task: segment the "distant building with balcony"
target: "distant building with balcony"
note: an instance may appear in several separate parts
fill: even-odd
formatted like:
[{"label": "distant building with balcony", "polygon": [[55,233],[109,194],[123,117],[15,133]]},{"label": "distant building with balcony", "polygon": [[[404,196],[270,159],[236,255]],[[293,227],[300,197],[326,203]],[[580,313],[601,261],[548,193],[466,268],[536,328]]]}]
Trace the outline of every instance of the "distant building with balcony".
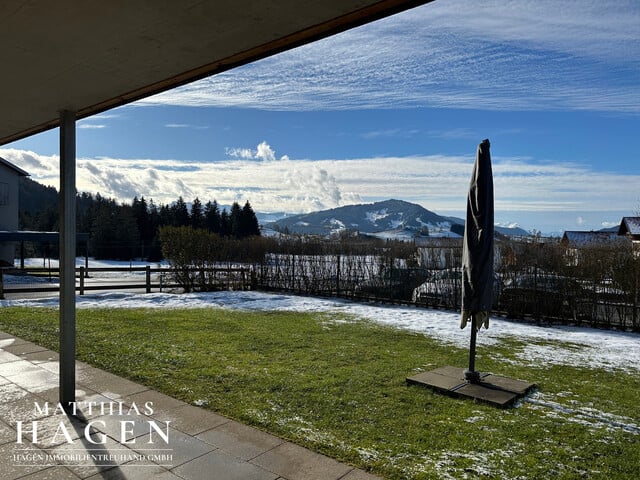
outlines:
[{"label": "distant building with balcony", "polygon": [[[25,176],[29,176],[29,174],[23,170],[4,159],[0,156],[0,231],[17,231],[19,226],[19,178]],[[15,242],[0,242],[0,265],[13,265],[15,253]]]}]

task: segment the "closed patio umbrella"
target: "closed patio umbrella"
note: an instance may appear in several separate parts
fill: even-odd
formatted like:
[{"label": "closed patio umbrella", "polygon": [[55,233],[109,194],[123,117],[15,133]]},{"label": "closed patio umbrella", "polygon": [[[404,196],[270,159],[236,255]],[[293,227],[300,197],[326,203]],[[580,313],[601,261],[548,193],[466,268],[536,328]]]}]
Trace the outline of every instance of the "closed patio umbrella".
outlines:
[{"label": "closed patio umbrella", "polygon": [[471,336],[469,362],[469,369],[465,371],[465,378],[472,383],[480,382],[480,374],[475,371],[475,355],[477,330],[483,325],[488,329],[493,297],[494,224],[494,209],[493,180],[490,153],[490,141],[486,139],[479,144],[468,193],[466,219],[463,243],[462,266],[462,313],[461,326],[463,330],[471,320]]}]

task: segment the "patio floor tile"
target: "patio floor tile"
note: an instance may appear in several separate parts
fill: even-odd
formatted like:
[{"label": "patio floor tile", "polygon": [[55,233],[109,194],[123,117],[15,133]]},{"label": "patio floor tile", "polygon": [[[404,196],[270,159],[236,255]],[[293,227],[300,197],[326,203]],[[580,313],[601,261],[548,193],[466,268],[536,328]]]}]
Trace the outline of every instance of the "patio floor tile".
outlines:
[{"label": "patio floor tile", "polygon": [[[378,478],[361,471],[205,409],[197,407],[81,362],[76,362],[76,402],[78,418],[70,418],[59,409],[59,366],[57,353],[0,332],[0,476],[1,480],[73,480],[90,478],[94,480],[144,480],[151,478],[162,480],[315,480],[370,480]],[[22,444],[18,443],[17,422],[22,422]],[[122,439],[122,421],[135,420],[134,424],[125,424],[125,435]],[[146,402],[152,403],[153,413],[147,416]],[[130,411],[134,401],[140,413]],[[153,420],[159,431],[150,428]],[[169,441],[165,442],[162,435],[168,433]],[[22,352],[22,357],[11,352]]]},{"label": "patio floor tile", "polygon": [[185,405],[180,407],[162,412],[155,413],[153,417],[165,421],[171,421],[171,426],[179,430],[184,433],[191,435],[196,435],[210,429],[226,423],[230,421],[229,419],[213,412],[210,412],[201,408],[189,405]]},{"label": "patio floor tile", "polygon": [[132,446],[137,452],[149,455],[161,455],[165,454],[171,456],[171,460],[165,463],[174,468],[212,451],[216,448],[196,438],[178,431],[170,429],[168,444],[163,441],[156,436],[155,443],[151,446],[143,442]]},{"label": "patio floor tile", "polygon": [[[175,469],[175,473],[186,480],[196,480],[208,478],[217,478],[227,480],[276,480],[278,475],[252,464],[240,460],[220,450],[216,450],[212,452],[197,458]],[[212,477],[212,472],[215,472],[215,477]]]},{"label": "patio floor tile", "polygon": [[276,447],[284,442],[282,439],[256,429],[238,423],[234,421],[231,421],[222,425],[197,435],[196,437],[213,445],[223,449],[236,457],[246,460],[250,460]]},{"label": "patio floor tile", "polygon": [[251,460],[253,463],[268,470],[276,473],[290,480],[337,480],[342,478],[353,469],[353,467],[342,464],[328,457],[310,451],[302,447],[289,443],[285,443]]}]

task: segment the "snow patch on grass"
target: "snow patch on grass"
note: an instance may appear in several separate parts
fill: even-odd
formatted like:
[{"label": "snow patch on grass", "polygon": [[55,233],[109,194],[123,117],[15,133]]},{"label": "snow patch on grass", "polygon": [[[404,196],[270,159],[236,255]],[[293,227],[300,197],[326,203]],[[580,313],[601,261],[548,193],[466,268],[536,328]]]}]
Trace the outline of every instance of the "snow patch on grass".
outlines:
[{"label": "snow patch on grass", "polygon": [[640,435],[640,426],[634,422],[632,418],[620,416],[598,410],[589,405],[580,405],[577,401],[573,401],[574,406],[568,406],[554,401],[552,396],[541,392],[535,392],[526,398],[525,402],[530,403],[533,409],[541,410],[545,416],[583,425],[592,428],[602,428],[613,431],[622,431],[636,435]]}]

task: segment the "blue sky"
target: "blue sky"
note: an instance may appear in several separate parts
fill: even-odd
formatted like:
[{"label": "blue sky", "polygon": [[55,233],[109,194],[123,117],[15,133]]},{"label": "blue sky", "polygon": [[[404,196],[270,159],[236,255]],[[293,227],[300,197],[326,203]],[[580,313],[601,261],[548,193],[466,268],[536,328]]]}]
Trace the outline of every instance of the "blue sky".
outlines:
[{"label": "blue sky", "polygon": [[[618,224],[622,215],[640,214],[640,169],[635,142],[640,133],[640,3],[636,1],[487,1],[437,0],[433,3],[79,122],[77,138],[78,188],[129,202],[136,193],[164,204],[178,197],[218,200],[221,204],[249,200],[257,211],[301,212],[393,198],[416,202],[437,213],[462,216],[476,147],[483,138],[491,139],[497,222],[549,233],[602,228]],[[58,131],[50,131],[3,147],[0,155],[29,171],[35,180],[58,186]]]}]

